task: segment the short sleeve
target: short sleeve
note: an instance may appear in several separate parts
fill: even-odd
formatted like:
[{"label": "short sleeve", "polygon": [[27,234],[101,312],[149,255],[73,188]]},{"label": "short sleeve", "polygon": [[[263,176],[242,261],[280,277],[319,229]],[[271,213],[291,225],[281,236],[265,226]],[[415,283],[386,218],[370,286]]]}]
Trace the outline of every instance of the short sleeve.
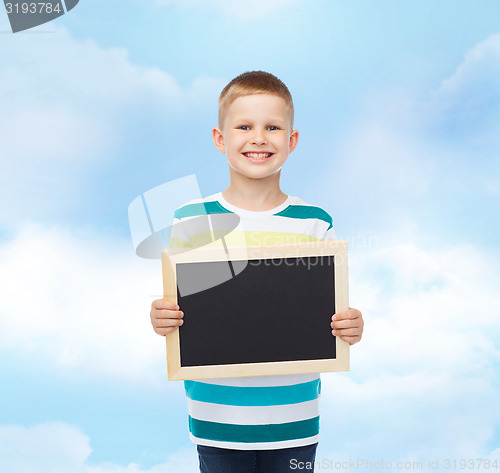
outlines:
[{"label": "short sleeve", "polygon": [[326,232],[324,238],[323,236],[323,241],[336,241],[337,239],[337,238],[334,231],[334,227],[332,225]]},{"label": "short sleeve", "polygon": [[324,219],[327,224],[328,222],[328,226],[326,231],[322,239],[322,241],[335,241],[338,239],[337,238],[334,231],[334,223],[333,219],[331,215],[325,211],[324,210],[325,219]]}]

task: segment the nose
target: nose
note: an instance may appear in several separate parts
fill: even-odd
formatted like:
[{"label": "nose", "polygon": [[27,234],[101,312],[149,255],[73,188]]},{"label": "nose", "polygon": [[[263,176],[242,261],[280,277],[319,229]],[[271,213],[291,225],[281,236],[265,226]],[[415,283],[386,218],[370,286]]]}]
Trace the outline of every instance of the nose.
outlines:
[{"label": "nose", "polygon": [[254,131],[252,135],[250,140],[251,144],[258,145],[263,145],[267,143],[264,132],[262,130],[258,129],[254,129]]}]

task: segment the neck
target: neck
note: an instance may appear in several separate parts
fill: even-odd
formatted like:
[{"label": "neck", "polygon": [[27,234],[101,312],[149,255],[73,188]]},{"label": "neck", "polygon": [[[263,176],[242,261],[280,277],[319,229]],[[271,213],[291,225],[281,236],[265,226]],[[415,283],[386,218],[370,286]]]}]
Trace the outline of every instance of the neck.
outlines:
[{"label": "neck", "polygon": [[257,211],[264,211],[272,209],[282,204],[289,197],[281,191],[279,184],[279,173],[275,176],[271,176],[275,179],[269,180],[268,178],[262,179],[250,179],[240,175],[236,176],[231,175],[231,183],[222,193],[225,200],[235,206],[246,210]]}]

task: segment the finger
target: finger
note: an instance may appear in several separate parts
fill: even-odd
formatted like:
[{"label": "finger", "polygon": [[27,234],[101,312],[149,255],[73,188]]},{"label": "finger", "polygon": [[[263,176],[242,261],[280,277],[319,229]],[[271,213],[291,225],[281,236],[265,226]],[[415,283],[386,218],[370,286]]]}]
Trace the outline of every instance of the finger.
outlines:
[{"label": "finger", "polygon": [[335,329],[356,328],[361,328],[364,326],[363,325],[359,319],[349,319],[345,320],[338,320],[330,323],[331,328]]},{"label": "finger", "polygon": [[332,322],[333,320],[337,320],[356,319],[361,318],[361,312],[356,309],[354,309],[350,308],[346,310],[332,315]]},{"label": "finger", "polygon": [[157,328],[158,327],[174,327],[172,326],[178,327],[178,326],[183,324],[185,320],[181,317],[178,318],[174,318],[156,319],[153,320],[153,327]]},{"label": "finger", "polygon": [[165,336],[170,333],[176,330],[179,327],[171,327],[169,328],[160,328],[154,329],[155,332],[160,335]]},{"label": "finger", "polygon": [[352,345],[360,341],[361,339],[361,337],[360,336],[354,337],[356,336],[347,336],[343,337],[338,337],[342,340]]},{"label": "finger", "polygon": [[350,312],[346,311],[345,311],[334,314],[332,317],[332,321],[339,320],[348,320],[352,319]]},{"label": "finger", "polygon": [[332,334],[335,336],[343,337],[344,336],[361,336],[360,331],[356,328],[350,328],[348,329],[332,330]]},{"label": "finger", "polygon": [[152,307],[156,309],[164,309],[175,310],[179,310],[179,307],[175,302],[163,299],[159,299],[152,302]]},{"label": "finger", "polygon": [[156,310],[152,311],[152,318],[155,319],[176,319],[183,318],[184,314],[183,311],[176,311],[164,309],[160,309],[162,310]]}]

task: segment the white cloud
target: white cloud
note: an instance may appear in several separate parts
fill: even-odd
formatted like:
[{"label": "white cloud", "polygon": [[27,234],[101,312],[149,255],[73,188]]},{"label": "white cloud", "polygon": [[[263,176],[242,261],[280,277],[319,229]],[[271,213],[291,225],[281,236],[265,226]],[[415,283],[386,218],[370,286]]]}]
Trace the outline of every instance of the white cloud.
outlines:
[{"label": "white cloud", "polygon": [[[111,236],[99,236],[85,229],[74,229],[70,231],[59,226],[48,228],[37,225],[28,225],[11,240],[0,247],[0,279],[2,283],[2,298],[0,310],[0,349],[16,354],[35,356],[37,361],[54,365],[59,369],[73,371],[77,368],[80,374],[103,374],[133,379],[155,379],[166,374],[165,343],[163,338],[154,333],[149,318],[150,305],[153,299],[161,298],[162,290],[161,266],[159,262],[140,259],[135,256],[131,243]],[[181,389],[176,385],[172,389]]]},{"label": "white cloud", "polygon": [[271,2],[264,0],[255,0],[250,3],[244,0],[235,0],[231,1],[223,0],[151,0],[156,4],[161,5],[174,6],[180,8],[199,8],[201,7],[218,10],[224,14],[242,21],[247,20],[253,20],[267,16],[275,12],[283,9],[292,7],[300,2],[300,0],[275,0]]},{"label": "white cloud", "polygon": [[476,147],[489,147],[494,146],[495,150],[500,150],[500,123],[498,119],[500,112],[500,34],[492,34],[488,38],[474,46],[466,55],[463,61],[451,76],[443,80],[441,86],[433,95],[429,110],[435,114],[434,121],[442,128],[444,132],[463,135],[460,141]]},{"label": "white cloud", "polygon": [[494,450],[488,455],[488,458],[495,459],[497,460],[497,466],[499,462],[500,464],[500,447],[499,447]]},{"label": "white cloud", "polygon": [[488,447],[500,422],[497,400],[500,395],[496,381],[500,368],[500,352],[496,343],[500,336],[500,302],[498,295],[500,256],[494,251],[487,252],[470,245],[451,247],[445,244],[431,249],[408,243],[369,249],[363,253],[364,261],[351,272],[350,305],[362,310],[365,320],[365,332],[362,342],[351,349],[351,373],[324,375],[322,403],[323,435],[322,455],[326,458],[345,459],[349,457],[392,460],[428,459],[437,456],[453,455],[458,458],[469,455],[483,457],[489,454]]},{"label": "white cloud", "polygon": [[[432,233],[423,225],[450,223],[459,229],[458,217],[463,202],[463,222],[468,232],[476,232],[470,221],[478,225],[488,222],[487,215],[494,212],[500,189],[500,120],[500,34],[494,34],[474,46],[452,74],[443,80],[438,88],[417,94],[402,87],[373,92],[362,98],[363,108],[355,125],[334,147],[330,172],[324,174],[324,183],[319,185],[332,201],[332,207],[342,209],[354,225],[375,228],[390,225],[399,228],[419,224],[420,228],[406,229],[418,236]],[[474,208],[478,209],[471,217],[467,214]],[[364,214],[355,219],[360,210]]]},{"label": "white cloud", "polygon": [[[499,393],[495,382],[500,364],[500,353],[494,342],[500,337],[500,302],[497,296],[499,255],[467,245],[454,247],[444,245],[430,249],[411,243],[358,250],[358,263],[351,273],[351,305],[362,310],[366,323],[363,341],[351,349],[351,373],[323,375],[321,455],[344,459],[347,455],[384,456],[406,460],[447,453],[483,455],[500,420],[500,412],[495,408]],[[75,235],[60,227],[48,228],[31,225],[0,249],[0,276],[3,292],[0,314],[0,347],[8,354],[35,356],[40,363],[89,375],[102,374],[151,382],[165,371],[165,348],[163,340],[153,332],[149,320],[150,295],[161,292],[160,264],[135,258],[130,244],[89,234]],[[181,385],[169,383],[169,388],[181,390]],[[336,439],[339,428],[344,434]],[[127,466],[132,473],[136,466]]]},{"label": "white cloud", "polygon": [[53,422],[26,427],[17,425],[0,425],[0,470],[4,473],[194,473],[198,471],[195,447],[185,448],[173,453],[166,463],[154,466],[148,469],[142,469],[139,465],[134,463],[124,466],[107,463],[95,465],[90,463],[88,459],[91,452],[90,439],[78,427],[60,422]]},{"label": "white cloud", "polygon": [[394,196],[403,196],[412,198],[424,195],[428,190],[433,178],[433,162],[428,159],[429,151],[427,145],[400,126],[392,113],[398,113],[395,109],[387,110],[383,113],[378,113],[362,123],[347,136],[336,154],[345,158],[336,164],[335,176],[345,175],[345,184],[348,195],[354,197],[370,195],[370,202],[380,204],[384,202],[391,202]]},{"label": "white cloud", "polygon": [[500,82],[500,33],[490,35],[490,36],[473,47],[466,55],[464,60],[458,67],[451,77],[444,79],[438,92],[444,96],[459,98],[456,95],[462,95],[466,91],[472,100],[479,98],[476,93],[482,96],[491,94],[498,96],[498,85]]},{"label": "white cloud", "polygon": [[17,425],[0,425],[0,470],[6,473],[34,473],[40,471],[54,473],[71,471],[77,465],[82,464],[92,451],[89,445],[89,438],[82,433],[77,427],[59,422],[36,425],[28,428]]},{"label": "white cloud", "polygon": [[[453,456],[487,456],[500,424],[498,375],[500,368],[500,300],[498,296],[500,256],[494,238],[488,250],[472,244],[453,244],[471,237],[471,221],[484,214],[486,232],[495,209],[492,197],[498,195],[500,133],[498,115],[500,99],[500,35],[493,35],[471,49],[458,69],[433,93],[416,97],[404,91],[387,90],[365,99],[366,108],[356,127],[336,148],[334,165],[321,186],[331,195],[331,180],[335,180],[332,208],[343,208],[344,216],[373,235],[373,245],[363,248],[356,244],[349,248],[354,264],[350,266],[350,305],[363,311],[366,322],[364,340],[351,349],[351,373],[323,375],[321,454],[328,458],[364,457],[388,460]],[[437,234],[433,224],[439,223],[441,232],[452,221],[465,234]],[[492,215],[484,208],[491,204]]]},{"label": "white cloud", "polygon": [[108,165],[127,142],[130,125],[148,127],[152,116],[158,122],[181,119],[188,116],[193,107],[199,109],[221,89],[221,82],[211,77],[197,77],[188,88],[181,88],[171,74],[156,67],[144,67],[132,63],[125,48],[101,48],[94,40],[77,41],[63,28],[51,25],[52,34],[6,34],[2,37],[0,81],[0,160],[2,167],[0,178],[1,195],[0,200],[0,224],[6,225],[24,218],[36,218],[46,210],[56,215],[62,209],[68,209],[80,195],[86,183],[85,176],[88,170]]}]

